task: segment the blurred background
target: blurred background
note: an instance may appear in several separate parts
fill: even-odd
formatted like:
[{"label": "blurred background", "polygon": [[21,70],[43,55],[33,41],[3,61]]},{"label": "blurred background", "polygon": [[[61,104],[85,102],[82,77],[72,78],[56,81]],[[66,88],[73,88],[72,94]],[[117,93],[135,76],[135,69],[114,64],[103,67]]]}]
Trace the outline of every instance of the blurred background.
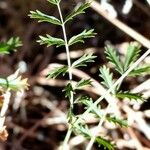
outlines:
[{"label": "blurred background", "polygon": [[[68,102],[62,92],[63,89],[66,84],[66,78],[61,78],[54,80],[44,78],[48,72],[48,66],[53,63],[66,64],[66,56],[64,47],[58,48],[52,47],[40,46],[36,41],[39,35],[49,34],[55,37],[63,37],[61,28],[47,23],[39,23],[28,16],[30,10],[35,10],[37,9],[47,14],[59,17],[57,10],[54,6],[49,4],[46,0],[0,0],[0,41],[5,41],[11,37],[18,36],[23,41],[23,46],[18,49],[18,51],[5,56],[1,56],[0,61],[0,76],[6,76],[12,73],[21,66],[22,75],[28,78],[30,86],[28,91],[21,95],[13,95],[7,115],[6,123],[8,130],[9,136],[7,141],[0,143],[0,150],[54,150],[58,149],[64,138],[67,130],[64,114],[67,110],[68,106]],[[74,60],[78,58],[86,52],[93,52],[97,57],[95,62],[91,64],[87,68],[83,68],[82,72],[101,82],[99,75],[99,67],[107,63],[104,53],[104,45],[109,44],[114,45],[122,57],[123,57],[129,42],[137,40],[142,44],[142,54],[150,47],[149,41],[150,35],[150,7],[149,0],[110,0],[107,2],[106,0],[102,0],[97,3],[101,13],[99,13],[92,7],[87,10],[85,14],[78,16],[72,21],[67,24],[66,28],[68,38],[86,29],[94,28],[97,34],[95,38],[89,39],[83,44],[79,44],[71,47],[71,58]],[[150,149],[150,103],[148,99],[145,103],[128,103],[126,108],[120,108],[120,109],[126,117],[130,114],[130,120],[133,124],[133,127],[127,129],[116,127],[112,127],[106,124],[103,130],[116,144],[116,149],[123,150],[132,150],[137,149],[142,150],[146,150]],[[148,98],[150,94],[150,86],[149,75],[148,75],[136,78],[130,78],[125,81],[122,88],[128,90],[133,89],[143,83],[148,83],[142,86],[141,91],[146,93]],[[81,0],[62,0],[61,7],[63,15],[67,15],[76,5],[82,2]],[[73,135],[70,142],[71,148],[73,150],[80,150],[85,149],[86,142],[75,135]],[[98,98],[99,95],[93,91],[89,92],[82,90],[81,94],[89,95],[94,99]],[[127,29],[122,25],[128,26],[132,31],[136,31],[135,35],[131,36],[128,27]],[[79,113],[83,111],[81,107],[77,107],[75,112]],[[116,19],[122,22],[123,25],[117,24]],[[150,59],[148,56],[145,62],[150,63]],[[96,145],[92,149],[99,149]],[[115,74],[115,78],[117,78],[119,74]],[[78,77],[74,77],[74,80],[78,80]],[[91,126],[95,124],[91,121]],[[137,35],[141,35],[140,39]],[[133,120],[137,118],[140,120]],[[104,12],[105,19],[103,16]]]}]

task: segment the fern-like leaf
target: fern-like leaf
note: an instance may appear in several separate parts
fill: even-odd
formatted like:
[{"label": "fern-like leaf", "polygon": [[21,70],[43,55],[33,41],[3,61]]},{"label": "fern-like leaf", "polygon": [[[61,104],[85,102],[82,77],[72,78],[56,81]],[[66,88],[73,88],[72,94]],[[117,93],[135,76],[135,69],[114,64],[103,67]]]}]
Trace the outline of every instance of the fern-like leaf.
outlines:
[{"label": "fern-like leaf", "polygon": [[29,13],[30,18],[33,18],[38,20],[38,22],[48,22],[56,25],[60,25],[61,26],[62,25],[61,21],[53,16],[50,16],[43,13],[38,10],[34,11],[30,11],[30,15]]},{"label": "fern-like leaf", "polygon": [[77,6],[65,19],[65,23],[69,21],[70,20],[71,20],[76,16],[80,14],[86,13],[85,12],[85,11],[89,6],[90,8],[90,3],[88,2]]},{"label": "fern-like leaf", "polygon": [[87,63],[91,62],[95,62],[94,61],[93,59],[97,57],[92,54],[84,54],[82,57],[72,63],[72,67],[76,67],[75,68],[82,66],[87,66]]},{"label": "fern-like leaf", "polygon": [[42,36],[39,36],[40,39],[36,42],[39,42],[40,44],[41,45],[46,44],[48,48],[48,46],[56,45],[56,47],[59,47],[65,45],[65,43],[63,39],[53,37],[47,34],[46,37]]},{"label": "fern-like leaf", "polygon": [[115,145],[110,142],[110,141],[103,138],[99,136],[97,137],[96,138],[96,142],[97,144],[98,142],[99,146],[103,146],[105,150],[106,149],[111,150],[115,150],[114,146]]},{"label": "fern-like leaf", "polygon": [[75,89],[79,89],[77,90],[82,89],[83,89],[83,88],[88,86],[91,85],[91,80],[90,79],[84,80],[86,79],[82,79],[76,84]]},{"label": "fern-like leaf", "polygon": [[20,37],[15,37],[17,38],[11,38],[6,42],[1,42],[0,45],[0,54],[8,54],[12,51],[15,51],[18,46],[19,48],[22,44],[22,43],[19,38]]},{"label": "fern-like leaf", "polygon": [[[81,96],[83,97],[79,97],[78,100],[75,100],[85,105],[86,107],[85,108],[86,110],[92,106],[93,104],[94,106],[94,103],[92,99],[93,98],[90,98],[86,96]],[[95,106],[90,112],[96,116],[96,117],[101,118],[102,116],[100,105],[99,106]]]},{"label": "fern-like leaf", "polygon": [[65,75],[67,73],[68,67],[66,66],[61,66],[63,67],[58,67],[49,72],[48,77],[49,78],[53,78],[53,79],[60,75],[60,74]]},{"label": "fern-like leaf", "polygon": [[94,33],[94,29],[89,29],[91,30],[85,30],[83,31],[79,34],[74,36],[69,40],[68,45],[72,45],[76,43],[80,43],[78,42],[83,43],[84,43],[84,39],[94,37],[94,35],[97,33]]},{"label": "fern-like leaf", "polygon": [[144,99],[141,94],[133,93],[131,93],[127,91],[124,92],[123,90],[123,92],[121,91],[117,93],[116,92],[115,96],[122,99],[127,98],[130,100],[139,100],[143,101]]},{"label": "fern-like leaf", "polygon": [[72,83],[68,83],[66,87],[64,88],[63,92],[65,92],[65,97],[68,97],[70,100],[71,96],[71,92],[75,91],[74,90],[71,84]]},{"label": "fern-like leaf", "polygon": [[128,47],[127,50],[127,51],[124,64],[124,71],[126,71],[130,65],[132,63],[136,60],[139,55],[140,51],[141,51],[140,46],[141,48],[140,44],[139,44],[136,42],[131,42]]},{"label": "fern-like leaf", "polygon": [[[100,75],[99,76],[105,81],[101,82],[101,83],[109,89],[110,87],[111,89],[114,83],[113,82],[113,75],[114,74],[110,73],[110,69],[105,66],[104,66],[99,69],[100,73]],[[115,93],[115,89],[113,89],[113,95]]]},{"label": "fern-like leaf", "polygon": [[119,57],[116,52],[115,49],[114,50],[111,46],[107,46],[105,49],[106,58],[112,63],[115,65],[115,69],[121,74],[123,74],[123,68],[122,63],[119,58]]},{"label": "fern-like leaf", "polygon": [[150,73],[150,65],[146,66],[144,66],[138,67],[133,70],[129,73],[129,76],[137,76]]},{"label": "fern-like leaf", "polygon": [[119,119],[115,117],[107,116],[106,119],[110,122],[114,122],[112,123],[117,124],[122,127],[128,127],[128,125],[127,120],[125,120]]}]

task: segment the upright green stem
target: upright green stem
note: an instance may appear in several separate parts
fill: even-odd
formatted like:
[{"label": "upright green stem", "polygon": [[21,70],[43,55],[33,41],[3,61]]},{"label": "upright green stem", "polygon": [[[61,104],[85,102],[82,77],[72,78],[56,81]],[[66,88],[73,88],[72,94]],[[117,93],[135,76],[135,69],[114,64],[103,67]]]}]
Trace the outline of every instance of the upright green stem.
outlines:
[{"label": "upright green stem", "polygon": [[[64,19],[63,21],[62,13],[60,8],[60,4],[58,3],[57,5],[60,17],[62,24],[63,35],[64,37],[65,45],[67,57],[68,69],[69,75],[69,79],[72,86],[72,71],[70,55],[69,51],[69,47],[66,33],[65,24]],[[72,129],[73,128],[69,127],[63,144],[63,148],[61,149],[66,150],[68,141],[69,141],[72,131]],[[70,107],[72,111],[73,108],[73,102],[74,96],[72,90],[70,93],[71,96],[69,102],[70,100]]]}]

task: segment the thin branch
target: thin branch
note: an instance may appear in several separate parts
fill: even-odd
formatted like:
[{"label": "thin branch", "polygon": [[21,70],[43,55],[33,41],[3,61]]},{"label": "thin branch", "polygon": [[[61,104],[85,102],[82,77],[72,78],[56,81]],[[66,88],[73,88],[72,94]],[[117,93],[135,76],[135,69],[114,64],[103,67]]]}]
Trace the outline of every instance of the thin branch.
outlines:
[{"label": "thin branch", "polygon": [[92,1],[91,6],[91,8],[95,10],[95,11],[106,19],[114,25],[120,29],[134,39],[139,42],[144,46],[147,48],[150,48],[150,41],[145,37],[140,34],[125,24],[118,19],[116,18],[112,18],[101,6],[98,2],[94,1]]}]

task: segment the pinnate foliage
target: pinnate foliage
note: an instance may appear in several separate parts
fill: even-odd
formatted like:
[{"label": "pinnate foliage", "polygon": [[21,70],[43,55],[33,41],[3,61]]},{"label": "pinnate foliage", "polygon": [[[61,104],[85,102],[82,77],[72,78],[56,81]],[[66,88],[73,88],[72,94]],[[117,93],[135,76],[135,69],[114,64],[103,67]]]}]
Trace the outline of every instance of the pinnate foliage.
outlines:
[{"label": "pinnate foliage", "polygon": [[143,102],[144,99],[141,94],[133,93],[126,91],[121,92],[123,91],[121,91],[117,93],[116,96],[117,97],[122,99],[127,98],[130,100],[142,100]]},{"label": "pinnate foliage", "polygon": [[69,21],[70,20],[71,20],[76,16],[80,14],[86,13],[85,12],[85,11],[89,6],[90,8],[90,3],[88,2],[83,4],[82,4],[76,7],[75,8],[65,19],[65,23]]},{"label": "pinnate foliage", "polygon": [[137,76],[149,73],[150,71],[150,65],[143,65],[145,66],[140,66],[136,68],[131,72],[130,72],[129,76]]},{"label": "pinnate foliage", "polygon": [[7,42],[0,42],[0,54],[8,54],[12,51],[13,51],[17,50],[15,49],[21,46],[22,44],[22,43],[19,38],[20,37],[14,37],[10,38]]},{"label": "pinnate foliage", "polygon": [[116,52],[116,50],[112,47],[108,45],[107,47],[106,45],[105,51],[106,57],[109,61],[115,65],[115,69],[121,74],[123,74],[123,67],[122,63],[119,58],[119,57]]},{"label": "pinnate foliage", "polygon": [[131,42],[128,47],[127,50],[125,59],[124,64],[124,71],[126,71],[131,64],[136,60],[139,55],[140,51],[140,46],[141,48],[140,44],[139,44],[136,42]]},{"label": "pinnate foliage", "polygon": [[95,34],[93,29],[89,29],[91,30],[85,30],[79,34],[74,36],[69,40],[68,44],[71,45],[75,44],[76,43],[80,43],[78,42],[84,43],[84,39],[94,37]]},{"label": "pinnate foliage", "polygon": [[67,72],[68,68],[65,64],[64,66],[58,67],[57,67],[51,71],[50,72],[48,75],[48,78],[53,78],[54,80],[57,76],[62,75],[64,76]]},{"label": "pinnate foliage", "polygon": [[43,13],[38,10],[34,11],[30,11],[30,16],[29,14],[30,17],[38,20],[38,22],[48,22],[56,25],[60,25],[61,27],[61,23],[62,24],[60,20],[53,16],[50,16]]},{"label": "pinnate foliage", "polygon": [[[110,69],[105,66],[104,66],[99,69],[100,73],[100,75],[99,75],[104,81],[101,82],[104,86],[108,88],[108,89],[112,87],[114,83],[113,82],[113,75],[114,74],[110,73]],[[113,92],[114,94],[114,89]]]},{"label": "pinnate foliage", "polygon": [[87,63],[90,63],[95,61],[93,59],[97,57],[95,56],[91,53],[92,54],[85,54],[80,58],[72,63],[72,67],[75,68],[82,67],[80,66],[84,67],[82,66],[87,66]]},{"label": "pinnate foliage", "polygon": [[[55,78],[61,75],[69,74],[70,81],[64,89],[65,96],[69,98],[70,103],[70,107],[68,113],[68,122],[74,132],[77,132],[83,135],[88,139],[92,138],[91,132],[86,124],[82,115],[78,115],[76,116],[73,112],[73,106],[75,103],[79,103],[85,106],[84,108],[87,110],[93,106],[88,113],[92,113],[96,118],[100,119],[104,118],[105,121],[111,122],[122,127],[128,127],[127,121],[116,117],[111,114],[104,115],[103,109],[98,104],[94,105],[93,99],[87,96],[81,96],[75,99],[72,95],[74,95],[77,90],[81,90],[86,87],[91,85],[91,79],[82,79],[78,81],[74,86],[72,83],[72,77],[70,80],[70,75],[72,76],[72,69],[87,66],[88,63],[92,63],[96,57],[91,53],[85,54],[76,60],[72,64],[69,57],[67,58],[71,64],[61,66],[54,69],[49,73],[48,78]],[[70,20],[71,20],[78,15],[85,13],[85,10],[91,5],[88,2],[78,6],[68,15],[64,18],[63,22],[60,6],[60,0],[48,0],[49,3],[56,5],[60,14],[60,20],[53,16],[47,15],[39,11],[31,11],[29,16],[38,20],[38,22],[46,22],[61,26],[64,34],[64,39],[53,37],[49,35],[44,36],[40,36],[40,40],[38,40],[39,43],[49,46],[55,45],[57,47],[61,46],[65,46],[67,55],[70,48],[74,44],[80,43],[84,43],[85,39],[94,37],[96,35],[93,29],[85,30],[67,40],[65,30],[65,24]],[[106,46],[105,51],[106,57],[114,66],[117,72],[122,75],[128,70],[130,66],[138,57],[140,53],[141,49],[139,44],[135,43],[130,43],[124,61],[121,60],[117,52],[114,48],[110,46]],[[129,92],[125,92],[120,89],[121,83],[119,86],[114,88],[111,93],[113,97],[114,96],[120,99],[129,98],[127,99],[133,100],[131,99],[138,100],[143,100],[142,95]],[[103,79],[102,83],[105,87],[109,89],[113,86],[114,82],[113,75],[110,70],[107,66],[104,66],[99,69],[100,73],[99,76]],[[95,142],[109,150],[114,150],[114,145],[110,141],[100,136],[96,136]],[[136,68],[131,72],[129,76],[134,76],[149,72],[150,68],[149,66],[141,66]]]},{"label": "pinnate foliage", "polygon": [[47,46],[48,47],[53,45],[57,45],[55,46],[58,47],[65,45],[65,44],[64,40],[59,38],[55,38],[47,34],[46,37],[42,36],[39,36],[40,39],[36,42],[39,42],[40,44],[41,45],[46,44]]}]

